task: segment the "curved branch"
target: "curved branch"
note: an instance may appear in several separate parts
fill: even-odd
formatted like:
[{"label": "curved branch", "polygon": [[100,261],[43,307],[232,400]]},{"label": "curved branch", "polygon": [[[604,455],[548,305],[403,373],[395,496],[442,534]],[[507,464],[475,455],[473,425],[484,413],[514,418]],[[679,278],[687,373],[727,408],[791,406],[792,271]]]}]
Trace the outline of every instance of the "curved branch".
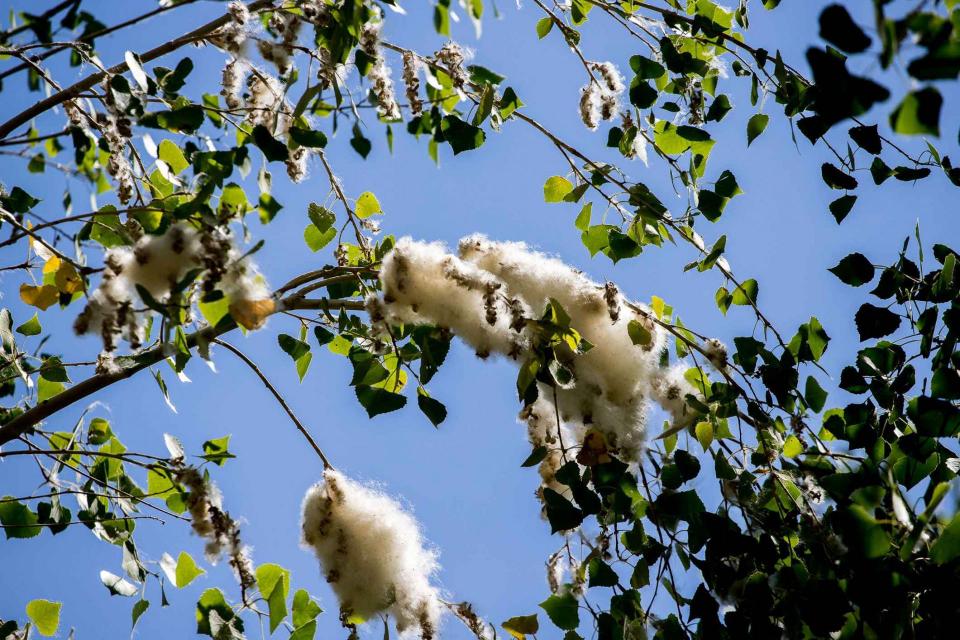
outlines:
[{"label": "curved branch", "polygon": [[[27,433],[38,423],[59,411],[83,399],[160,362],[167,357],[166,345],[161,344],[154,348],[130,358],[119,371],[98,373],[25,411],[0,427],[0,446],[9,442]],[[328,309],[335,308],[351,310],[361,310],[365,307],[363,301],[354,300],[304,299],[293,300],[286,298],[279,301],[274,312],[292,309]],[[210,342],[222,335],[236,329],[237,325],[233,319],[226,319],[215,327],[206,327],[187,336],[187,347],[192,349],[202,342]]]},{"label": "curved branch", "polygon": [[[104,72],[95,73],[80,81],[38,102],[0,125],[0,140],[6,139],[15,129],[27,123],[33,118],[93,87],[109,75],[121,74],[128,70],[127,64],[123,62],[108,69]],[[146,63],[206,37],[232,19],[228,13],[209,22],[186,34],[148,51],[139,56],[141,62]],[[273,0],[256,0],[248,5],[249,11],[257,11],[273,4]]]},{"label": "curved branch", "polygon": [[291,409],[283,397],[279,392],[255,363],[241,351],[232,345],[219,339],[214,339],[213,342],[225,348],[230,351],[244,362],[248,367],[252,369],[275,398],[294,423],[297,428],[303,435],[322,461],[325,470],[333,470],[333,467],[313,437]]}]

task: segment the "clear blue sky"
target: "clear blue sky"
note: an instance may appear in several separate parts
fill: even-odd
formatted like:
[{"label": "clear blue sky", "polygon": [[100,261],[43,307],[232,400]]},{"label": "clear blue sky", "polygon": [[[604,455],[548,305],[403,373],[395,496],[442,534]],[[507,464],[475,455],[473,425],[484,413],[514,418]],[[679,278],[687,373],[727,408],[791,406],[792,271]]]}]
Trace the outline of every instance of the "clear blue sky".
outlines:
[{"label": "clear blue sky", "polygon": [[[534,612],[547,594],[543,561],[562,543],[539,517],[536,470],[519,467],[530,450],[516,416],[514,368],[506,362],[478,362],[469,350],[456,345],[431,390],[449,406],[449,419],[436,431],[414,408],[369,420],[349,389],[350,365],[342,358],[321,352],[301,385],[288,357],[276,347],[276,332],[295,332],[294,323],[276,317],[264,331],[231,340],[257,361],[309,427],[336,466],[352,476],[381,482],[412,505],[429,539],[441,549],[441,582],[453,600],[469,599],[492,622]],[[832,338],[825,365],[837,370],[858,345],[850,318],[863,299],[825,271],[852,250],[873,246],[866,254],[875,262],[890,262],[919,217],[926,241],[958,240],[957,191],[940,175],[918,185],[891,182],[876,190],[867,177],[852,215],[838,228],[826,208],[836,195],[821,183],[818,166],[828,158],[802,139],[796,149],[778,107],[771,99],[764,110],[773,116],[768,131],[747,150],[744,131],[749,108],[735,110],[713,134],[720,140],[710,161],[711,175],[731,168],[746,194],[735,199],[719,223],[699,229],[708,242],[727,233],[728,259],[741,278],[754,277],[760,281],[760,305],[785,334],[816,314]],[[724,319],[713,305],[720,275],[681,272],[692,256],[686,247],[652,250],[614,267],[603,257],[591,261],[573,226],[576,208],[542,203],[542,184],[548,176],[567,172],[563,160],[546,140],[520,123],[509,123],[480,150],[454,158],[443,148],[439,169],[427,156],[426,145],[397,130],[393,155],[388,155],[382,127],[370,121],[367,132],[375,151],[364,161],[348,146],[349,126],[333,137],[327,152],[349,195],[374,190],[386,212],[382,226],[389,233],[450,242],[472,232],[527,242],[585,270],[591,277],[616,281],[628,295],[643,301],[656,294],[673,304],[688,325],[726,340],[753,331],[752,315],[737,309]],[[115,386],[96,398],[103,404],[90,414],[106,416],[131,450],[162,452],[164,431],[178,435],[193,454],[205,440],[229,434],[237,459],[212,472],[230,512],[245,519],[242,537],[254,547],[255,562],[276,562],[292,570],[294,588],[306,587],[324,606],[317,638],[341,637],[334,599],[311,555],[298,547],[298,512],[304,490],[319,478],[320,464],[258,380],[229,354],[218,349],[216,375],[197,359],[187,367],[193,383],[181,384],[162,366],[178,413],[169,411],[148,374]],[[75,626],[78,639],[126,637],[133,599],[109,596],[97,577],[101,568],[121,574],[119,549],[95,540],[85,528],[73,527],[58,536],[0,542],[0,618],[23,618],[24,605],[34,597],[64,601],[60,638]],[[590,154],[615,160],[604,148],[606,133],[585,131],[576,115],[583,70],[556,33],[538,42],[533,24],[542,16],[531,2],[518,11],[511,0],[500,0],[500,21],[489,10],[479,42],[466,18],[453,26],[455,38],[477,50],[476,62],[504,74],[536,118]],[[325,199],[328,187],[319,165],[313,165],[311,180],[293,187],[275,166],[275,197],[286,206],[264,230],[251,218],[256,233],[269,240],[258,259],[273,285],[329,260],[310,253],[301,240],[307,202]],[[753,2],[751,40],[804,68],[803,49],[815,40],[820,1],[787,0],[772,14]],[[136,630],[141,638],[189,637],[194,632],[193,605],[203,588],[220,585],[229,596],[237,591],[227,566],[219,566],[184,590],[167,589],[172,607],[161,610],[154,582],[147,591],[152,605]],[[125,49],[145,50],[219,13],[218,3],[202,2],[98,45],[104,62],[118,63]],[[146,560],[186,550],[200,559],[203,545],[183,524],[142,522],[137,535]],[[387,39],[427,52],[439,48],[426,3],[406,2],[408,17],[388,13]],[[626,70],[628,57],[641,51],[597,15],[584,31],[583,50],[590,59],[611,60]],[[65,181],[60,174],[26,175],[21,164],[0,157],[0,177],[45,199],[37,211],[56,217]],[[99,348],[93,337],[77,342],[66,330],[78,309],[72,307],[44,328],[60,330],[47,346],[73,359],[89,359]],[[0,493],[24,494],[36,488],[37,470],[21,458],[0,463]],[[198,63],[190,84],[216,93],[221,55],[209,48],[189,51]],[[628,170],[671,204],[671,190],[665,165],[652,159],[649,170],[634,160]],[[107,24],[154,7],[155,2],[89,2]],[[0,273],[3,299],[18,323],[30,317],[16,295],[22,274]],[[3,118],[37,99],[16,77],[3,88]],[[955,152],[958,114],[944,113],[942,150]],[[75,407],[51,420],[50,428],[69,429],[83,407]],[[73,184],[75,212],[88,210],[85,187]],[[734,102],[747,108],[746,81],[735,81]],[[445,638],[466,638],[464,628],[448,620]],[[17,248],[0,253],[4,266],[23,259]],[[3,15],[13,6],[37,11],[33,3],[1,1]],[[869,2],[862,0],[854,15],[869,25]],[[57,65],[67,82],[78,72]]]}]

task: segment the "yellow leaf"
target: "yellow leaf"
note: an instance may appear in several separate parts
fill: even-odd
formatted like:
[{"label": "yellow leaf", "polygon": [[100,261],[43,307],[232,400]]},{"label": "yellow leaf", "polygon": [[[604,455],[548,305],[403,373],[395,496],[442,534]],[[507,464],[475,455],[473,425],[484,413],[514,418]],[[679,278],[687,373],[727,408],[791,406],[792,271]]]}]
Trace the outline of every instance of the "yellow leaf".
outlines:
[{"label": "yellow leaf", "polygon": [[56,256],[51,256],[44,264],[42,271],[44,274],[53,273],[57,271],[63,262]]},{"label": "yellow leaf", "polygon": [[695,428],[695,433],[698,440],[705,451],[709,448],[714,438],[714,426],[709,422],[704,421],[698,423]]},{"label": "yellow leaf", "polygon": [[20,297],[26,304],[45,310],[59,300],[59,292],[57,287],[48,284],[39,287],[25,284],[22,284],[20,288]]},{"label": "yellow leaf", "polygon": [[55,279],[55,283],[58,289],[64,293],[71,294],[82,291],[84,283],[74,266],[68,263],[62,263],[56,271]]},{"label": "yellow leaf", "polygon": [[267,319],[275,310],[275,303],[271,298],[257,300],[239,300],[231,303],[229,307],[229,311],[234,320],[241,326],[248,330],[256,330],[263,326]]}]

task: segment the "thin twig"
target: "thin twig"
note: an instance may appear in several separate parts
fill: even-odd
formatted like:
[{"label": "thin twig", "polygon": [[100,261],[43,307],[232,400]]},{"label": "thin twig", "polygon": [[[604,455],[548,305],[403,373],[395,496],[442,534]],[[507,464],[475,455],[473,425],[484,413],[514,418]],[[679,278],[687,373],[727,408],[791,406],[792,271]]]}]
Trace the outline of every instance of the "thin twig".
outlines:
[{"label": "thin twig", "polygon": [[323,463],[325,470],[333,470],[333,467],[315,440],[293,411],[280,393],[255,363],[241,351],[229,343],[219,339],[214,339],[213,342],[222,346],[242,360],[260,379],[272,394],[314,450]]}]

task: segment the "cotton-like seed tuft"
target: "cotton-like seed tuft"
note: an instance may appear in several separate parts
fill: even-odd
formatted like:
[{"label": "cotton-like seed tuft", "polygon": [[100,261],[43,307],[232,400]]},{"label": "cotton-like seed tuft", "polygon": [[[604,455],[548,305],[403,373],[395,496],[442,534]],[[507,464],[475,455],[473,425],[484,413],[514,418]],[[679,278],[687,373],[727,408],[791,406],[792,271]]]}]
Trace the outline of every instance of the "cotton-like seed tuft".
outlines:
[{"label": "cotton-like seed tuft", "polygon": [[713,367],[719,371],[723,371],[728,366],[728,351],[726,346],[720,339],[712,338],[705,341],[704,345],[704,349],[706,356]]},{"label": "cotton-like seed tuft", "polygon": [[405,51],[402,56],[403,74],[403,80],[405,88],[405,92],[411,113],[414,116],[421,115],[423,108],[423,102],[419,95],[420,90],[419,69],[419,64],[414,54],[409,51]]},{"label": "cotton-like seed tuft", "polygon": [[677,364],[668,369],[665,374],[655,378],[652,387],[653,397],[663,409],[672,416],[674,427],[684,427],[693,423],[697,415],[687,402],[686,396],[702,397],[702,393],[684,376],[689,367],[684,364]]},{"label": "cotton-like seed tuft", "polygon": [[496,279],[488,273],[449,254],[442,244],[416,242],[409,238],[402,238],[384,260],[380,277],[388,320],[394,324],[434,324],[451,330],[480,354],[519,354],[525,347],[523,336],[511,328],[509,314],[498,314],[493,325],[488,322],[489,301],[485,300],[487,284],[496,284]]},{"label": "cotton-like seed tuft", "polygon": [[[384,259],[381,271],[382,305],[377,305],[377,321],[389,324],[432,324],[451,330],[484,357],[498,353],[520,361],[530,356],[539,338],[534,326],[548,304],[558,303],[570,318],[570,324],[593,346],[584,353],[575,353],[563,344],[553,346],[557,359],[571,373],[570,380],[553,387],[538,383],[538,399],[522,411],[519,419],[527,424],[529,439],[534,447],[546,446],[549,451],[539,466],[544,486],[562,493],[568,489],[555,481],[555,472],[568,461],[564,450],[593,438],[590,453],[584,456],[582,464],[608,456],[608,450],[627,460],[636,460],[644,441],[650,400],[658,401],[680,426],[688,423],[696,413],[686,402],[686,395],[702,396],[683,376],[686,364],[664,369],[660,363],[668,337],[649,308],[626,299],[613,283],[599,284],[560,261],[532,250],[522,243],[494,242],[475,234],[460,241],[458,256],[449,255],[442,244],[417,242],[404,237]],[[638,323],[645,339],[635,345],[631,323]]]},{"label": "cotton-like seed tuft", "polygon": [[307,490],[302,507],[302,544],[315,552],[327,579],[339,600],[342,618],[347,624],[357,620],[367,620],[384,613],[391,615],[402,637],[420,637],[428,640],[437,637],[441,613],[440,593],[430,582],[438,567],[436,552],[425,545],[418,522],[393,498],[376,489],[357,482],[336,471],[326,470],[322,481]]},{"label": "cotton-like seed tuft", "polygon": [[440,50],[435,53],[436,59],[443,65],[451,78],[455,87],[462,88],[468,84],[470,80],[469,74],[463,66],[466,59],[466,54],[458,43],[451,41],[444,45]]},{"label": "cotton-like seed tuft", "polygon": [[600,93],[599,86],[592,82],[581,89],[581,95],[579,103],[579,113],[581,120],[586,127],[591,130],[595,130],[599,126],[600,103]]}]

